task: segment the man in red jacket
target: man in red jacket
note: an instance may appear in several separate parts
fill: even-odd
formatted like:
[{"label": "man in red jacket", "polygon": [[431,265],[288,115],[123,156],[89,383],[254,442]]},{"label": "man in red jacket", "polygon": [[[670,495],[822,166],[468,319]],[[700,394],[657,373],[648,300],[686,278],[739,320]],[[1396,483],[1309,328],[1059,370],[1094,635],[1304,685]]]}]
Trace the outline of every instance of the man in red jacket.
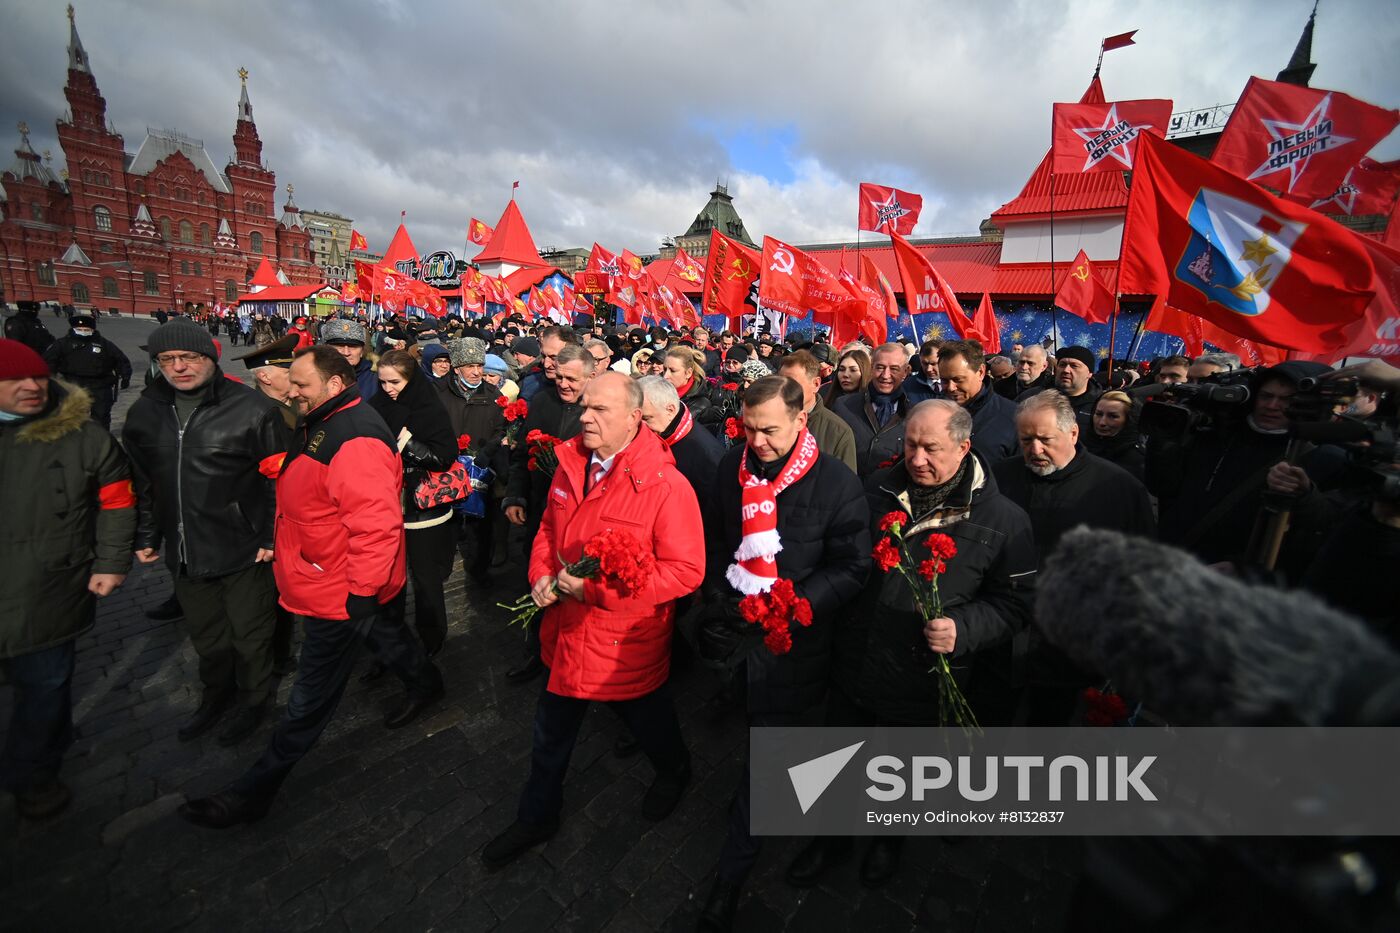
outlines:
[{"label": "man in red jacket", "polygon": [[297,674],[282,722],[277,727],[263,756],[225,791],[182,804],[179,815],[196,824],[219,829],[260,819],[295,764],[310,750],[334,714],[363,641],[405,684],[408,694],[384,722],[391,729],[406,725],[444,694],[441,675],[405,627],[392,621],[382,609],[404,588],[406,573],[405,544],[400,500],[403,475],[394,438],[379,415],[361,400],[353,368],[333,347],[317,346],[297,352],[289,373],[292,403],[302,417],[278,480],[274,572],[282,606],[303,618],[305,633]]},{"label": "man in red jacket", "polygon": [[[531,768],[514,823],[484,848],[481,858],[495,871],[556,832],[567,765],[590,700],[610,701],[649,757],[658,774],[643,800],[642,816],[653,821],[666,817],[678,802],[692,772],[667,684],[675,601],[695,591],[704,577],[704,546],[702,522],[695,494],[656,435],[642,426],[642,393],[634,381],[619,373],[605,373],[588,382],[582,396],[581,435],[557,447],[558,460],[539,532],[534,540],[528,572],[535,602],[545,609],[541,629],[541,654],[548,676],[537,707]],[[596,535],[608,528],[631,533],[655,556],[655,567],[647,587],[625,595],[602,580],[574,578],[563,566],[581,558],[584,546]]]}]

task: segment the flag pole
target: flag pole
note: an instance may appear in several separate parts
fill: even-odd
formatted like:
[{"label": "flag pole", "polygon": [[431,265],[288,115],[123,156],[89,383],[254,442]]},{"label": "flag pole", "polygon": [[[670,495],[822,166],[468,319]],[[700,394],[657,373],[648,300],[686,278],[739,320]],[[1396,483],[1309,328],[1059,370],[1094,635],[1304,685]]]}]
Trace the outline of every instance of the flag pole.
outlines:
[{"label": "flag pole", "polygon": [[1052,321],[1052,347],[1057,353],[1059,349],[1059,340],[1057,310],[1055,299],[1056,288],[1055,269],[1054,216],[1055,174],[1053,167],[1053,147],[1050,180],[1050,215],[1049,224],[1050,246],[1050,286]]},{"label": "flag pole", "polygon": [[1115,304],[1110,321],[1110,338],[1107,377],[1108,383],[1108,388],[1112,388],[1112,381],[1115,356],[1116,326],[1118,318],[1118,312],[1121,299],[1116,297]]}]

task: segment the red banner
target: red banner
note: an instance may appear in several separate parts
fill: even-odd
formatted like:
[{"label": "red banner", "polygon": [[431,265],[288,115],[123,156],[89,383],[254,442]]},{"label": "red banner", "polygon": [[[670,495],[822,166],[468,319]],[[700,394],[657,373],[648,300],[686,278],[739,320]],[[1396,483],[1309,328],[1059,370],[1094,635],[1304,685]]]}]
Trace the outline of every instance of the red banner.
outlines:
[{"label": "red banner", "polygon": [[912,232],[917,222],[922,206],[922,196],[890,187],[866,183],[861,183],[859,187],[858,228],[879,233],[895,233],[906,235]]},{"label": "red banner", "polygon": [[1328,198],[1335,192],[1348,170],[1400,123],[1400,112],[1383,109],[1338,92],[1299,86],[1252,77],[1231,115],[1213,153],[1212,162],[1229,172],[1297,197]]},{"label": "red banner", "polygon": [[1157,138],[1145,135],[1140,142],[1138,165],[1127,210],[1119,289],[1122,294],[1150,294],[1183,311],[1200,316],[1239,336],[1273,345],[1312,352],[1334,348],[1344,341],[1344,328],[1361,317],[1375,293],[1371,260],[1357,235],[1316,212],[1277,197],[1227,171]]},{"label": "red banner", "polygon": [[1052,132],[1053,148],[1052,171],[1057,174],[1073,174],[1110,170],[1133,170],[1137,139],[1141,133],[1164,136],[1171,115],[1172,101],[1155,99],[1121,101],[1106,103],[1053,104]]}]

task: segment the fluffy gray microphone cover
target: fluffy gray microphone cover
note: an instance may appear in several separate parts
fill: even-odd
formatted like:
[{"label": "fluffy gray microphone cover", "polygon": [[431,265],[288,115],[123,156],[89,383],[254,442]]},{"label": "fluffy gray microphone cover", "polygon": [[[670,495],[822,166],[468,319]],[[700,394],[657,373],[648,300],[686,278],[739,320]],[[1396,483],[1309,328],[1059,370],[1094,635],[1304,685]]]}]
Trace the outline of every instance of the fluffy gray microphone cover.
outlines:
[{"label": "fluffy gray microphone cover", "polygon": [[1037,624],[1047,638],[1083,668],[1111,678],[1121,692],[1179,725],[1233,725],[1268,722],[1319,725],[1337,721],[1337,714],[1364,700],[1370,689],[1400,668],[1400,658],[1361,622],[1331,609],[1309,594],[1244,583],[1210,569],[1185,552],[1141,538],[1081,527],[1064,536],[1038,577]]}]

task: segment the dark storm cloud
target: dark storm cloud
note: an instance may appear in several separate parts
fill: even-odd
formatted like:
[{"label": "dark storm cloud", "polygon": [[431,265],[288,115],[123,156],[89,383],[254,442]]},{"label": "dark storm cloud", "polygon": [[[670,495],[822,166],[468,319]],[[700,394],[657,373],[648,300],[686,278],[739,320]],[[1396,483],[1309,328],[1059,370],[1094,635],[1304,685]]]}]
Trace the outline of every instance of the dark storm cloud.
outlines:
[{"label": "dark storm cloud", "polygon": [[[1050,102],[1077,99],[1090,78],[1100,37],[1137,27],[1140,46],[1109,54],[1103,73],[1109,98],[1172,97],[1180,109],[1233,101],[1251,72],[1271,77],[1287,60],[1311,6],[1303,1],[1226,4],[1091,3],[933,4],[911,0],[875,5],[812,2],[676,4],[612,3],[175,3],[80,3],[77,23],[114,122],[134,152],[148,126],[175,128],[203,140],[218,165],[231,154],[240,65],[251,71],[249,89],[267,161],[304,207],[350,214],[375,247],[383,247],[403,209],[419,249],[460,248],[469,215],[494,223],[518,178],[520,203],[540,246],[587,246],[594,240],[647,252],[688,225],[717,178],[726,178],[751,231],[803,242],[852,236],[856,184],[865,179],[893,183],[926,195],[921,233],[972,232],[986,215],[1014,195],[1047,146]],[[57,149],[52,120],[64,110],[67,28],[62,3],[11,4],[0,56],[0,128],[27,119],[37,149]],[[1400,32],[1388,3],[1378,0],[1322,10],[1317,28],[1314,82],[1394,107],[1400,98],[1393,54]],[[791,169],[776,183],[732,162],[721,139],[752,126],[791,127]]]}]

